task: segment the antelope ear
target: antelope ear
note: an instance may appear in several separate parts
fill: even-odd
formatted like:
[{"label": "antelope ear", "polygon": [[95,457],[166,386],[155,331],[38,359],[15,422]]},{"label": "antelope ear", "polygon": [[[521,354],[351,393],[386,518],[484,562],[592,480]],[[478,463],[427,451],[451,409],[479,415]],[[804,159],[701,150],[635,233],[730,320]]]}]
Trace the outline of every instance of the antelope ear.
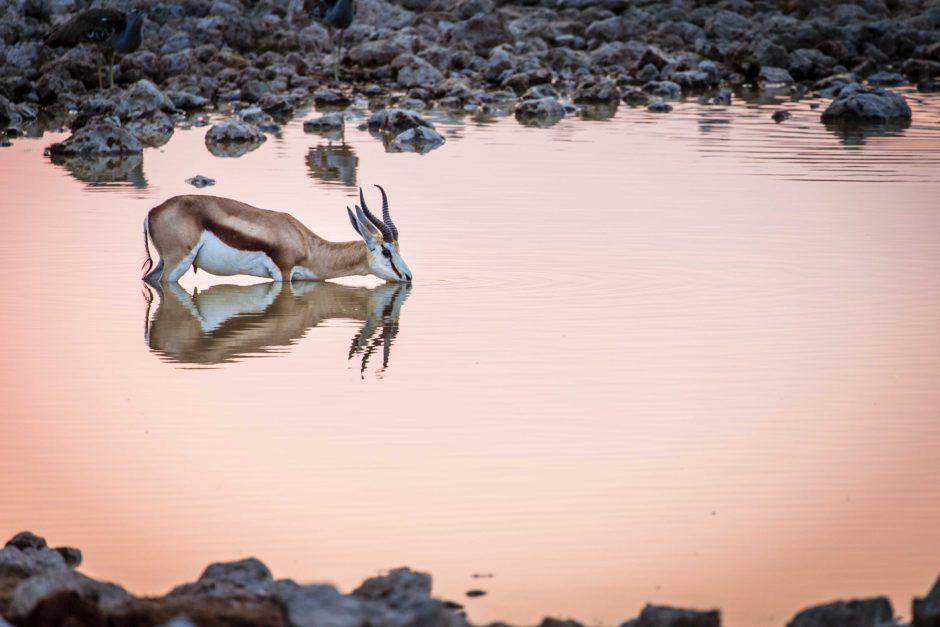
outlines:
[{"label": "antelope ear", "polygon": [[[368,222],[363,215],[361,219],[347,206],[347,212],[350,220],[355,230],[365,242],[370,251],[376,247],[376,239],[374,233],[374,228]],[[357,214],[361,214],[361,209],[357,206]]]}]

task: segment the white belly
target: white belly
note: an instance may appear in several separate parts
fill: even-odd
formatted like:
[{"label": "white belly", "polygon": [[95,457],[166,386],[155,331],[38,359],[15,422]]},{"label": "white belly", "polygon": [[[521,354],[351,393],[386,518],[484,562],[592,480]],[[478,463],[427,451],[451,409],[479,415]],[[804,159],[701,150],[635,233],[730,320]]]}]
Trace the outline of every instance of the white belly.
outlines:
[{"label": "white belly", "polygon": [[195,260],[195,265],[200,269],[215,275],[227,276],[242,274],[259,277],[281,280],[280,271],[268,255],[261,251],[243,251],[227,245],[216,236],[205,230],[202,235]]}]

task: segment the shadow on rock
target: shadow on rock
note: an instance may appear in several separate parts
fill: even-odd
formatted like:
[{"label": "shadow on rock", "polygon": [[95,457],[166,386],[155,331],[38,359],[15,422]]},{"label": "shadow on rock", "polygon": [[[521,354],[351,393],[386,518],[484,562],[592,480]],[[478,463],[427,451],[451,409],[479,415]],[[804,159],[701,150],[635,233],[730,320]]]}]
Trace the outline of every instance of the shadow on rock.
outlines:
[{"label": "shadow on rock", "polygon": [[310,176],[327,183],[339,183],[351,187],[356,187],[357,176],[358,158],[350,146],[343,144],[338,145],[329,144],[327,145],[319,145],[310,149],[306,157],[306,161]]}]

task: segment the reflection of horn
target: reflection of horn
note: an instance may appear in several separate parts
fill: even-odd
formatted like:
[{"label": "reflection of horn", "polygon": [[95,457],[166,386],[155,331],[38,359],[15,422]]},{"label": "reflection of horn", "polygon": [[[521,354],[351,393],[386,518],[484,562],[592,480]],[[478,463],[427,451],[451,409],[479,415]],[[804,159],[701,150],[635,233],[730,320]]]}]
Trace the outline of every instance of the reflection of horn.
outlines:
[{"label": "reflection of horn", "polygon": [[366,205],[362,190],[360,187],[360,201],[363,212],[369,220],[378,228],[382,235],[385,242],[392,242],[395,238],[392,231],[386,224],[381,221],[373,214],[369,210]]},{"label": "reflection of horn", "polygon": [[374,185],[380,190],[383,201],[383,220],[391,232],[392,236],[392,241],[398,241],[398,230],[391,219],[388,204],[387,196],[385,191],[380,185]]}]

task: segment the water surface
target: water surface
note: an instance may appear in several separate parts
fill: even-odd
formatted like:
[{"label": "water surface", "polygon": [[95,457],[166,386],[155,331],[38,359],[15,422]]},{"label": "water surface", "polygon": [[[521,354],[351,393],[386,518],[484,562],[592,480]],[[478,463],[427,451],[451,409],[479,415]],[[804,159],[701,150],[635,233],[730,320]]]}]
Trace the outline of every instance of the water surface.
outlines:
[{"label": "water surface", "polygon": [[[567,119],[548,129],[525,128],[511,118],[444,118],[445,146],[426,155],[386,153],[382,143],[349,122],[343,141],[303,134],[298,120],[241,159],[215,158],[204,147],[205,127],[177,131],[171,142],[138,158],[101,165],[51,164],[42,149],[66,135],[51,133],[0,150],[0,282],[2,286],[1,536],[27,528],[84,551],[86,574],[122,583],[137,594],[157,594],[197,577],[208,562],[257,555],[280,577],[335,583],[346,591],[380,570],[405,565],[434,572],[436,595],[466,602],[471,620],[533,624],[548,614],[613,625],[636,614],[645,602],[721,608],[727,625],[782,624],[804,606],[837,598],[889,594],[901,615],[909,615],[909,597],[925,593],[940,569],[940,420],[940,211],[940,96],[908,92],[915,116],[910,128],[851,130],[824,127],[809,102],[742,102],[724,108],[683,102],[668,116],[622,107],[607,120]],[[333,285],[288,287],[193,274],[164,294],[141,286],[142,221],[150,206],[194,189],[183,181],[198,173],[219,181],[206,192],[290,212],[328,240],[353,239],[345,212],[362,184],[376,204],[374,182],[388,189],[404,255],[417,279],[409,290],[361,277]],[[794,118],[777,126],[769,115],[783,105]],[[464,600],[472,587],[489,591],[486,597]]]}]

